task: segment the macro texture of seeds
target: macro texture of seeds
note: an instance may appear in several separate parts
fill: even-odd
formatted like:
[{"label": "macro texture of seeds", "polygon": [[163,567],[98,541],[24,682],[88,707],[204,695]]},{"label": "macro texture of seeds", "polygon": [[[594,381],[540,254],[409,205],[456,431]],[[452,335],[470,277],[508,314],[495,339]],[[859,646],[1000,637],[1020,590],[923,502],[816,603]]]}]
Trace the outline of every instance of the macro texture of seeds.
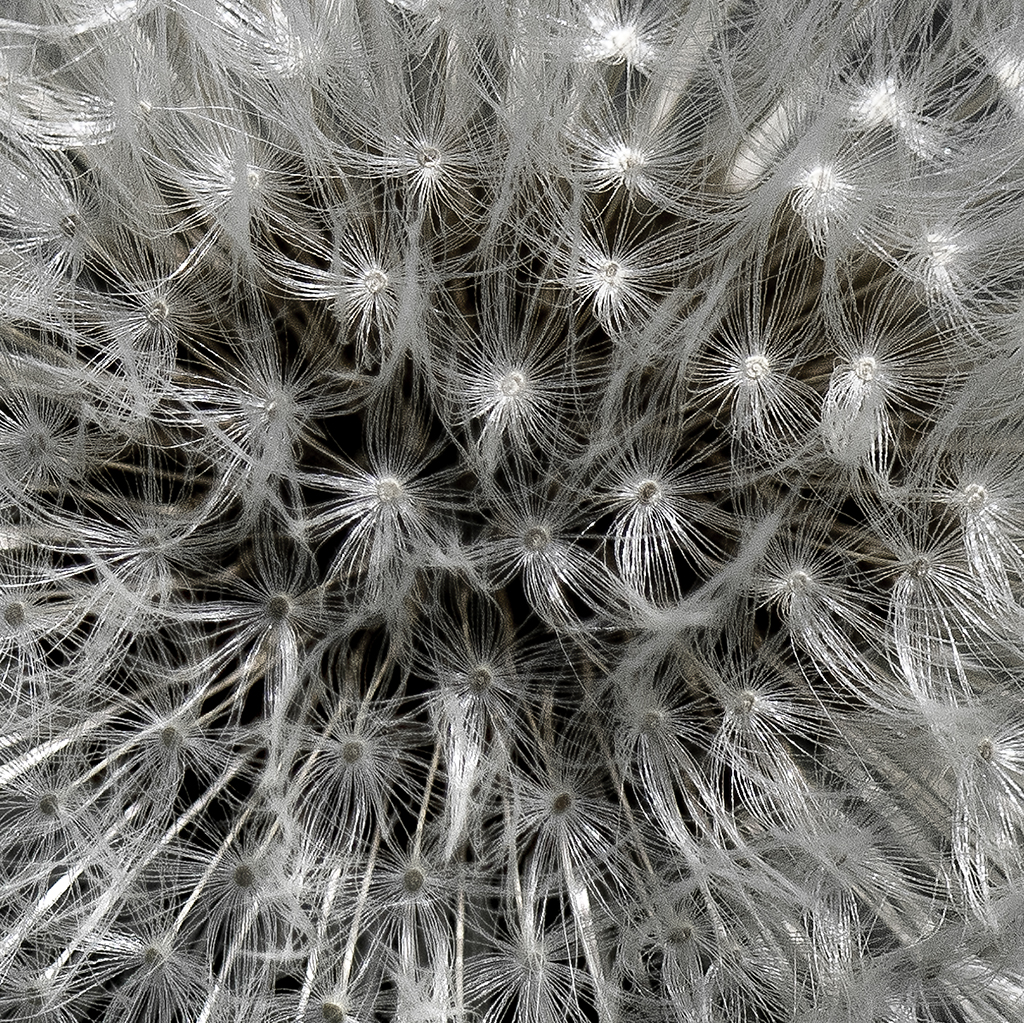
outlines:
[{"label": "macro texture of seeds", "polygon": [[89,1023],[1009,1023],[1024,1016],[1024,24],[1012,0],[8,0],[0,18],[0,1022]]}]

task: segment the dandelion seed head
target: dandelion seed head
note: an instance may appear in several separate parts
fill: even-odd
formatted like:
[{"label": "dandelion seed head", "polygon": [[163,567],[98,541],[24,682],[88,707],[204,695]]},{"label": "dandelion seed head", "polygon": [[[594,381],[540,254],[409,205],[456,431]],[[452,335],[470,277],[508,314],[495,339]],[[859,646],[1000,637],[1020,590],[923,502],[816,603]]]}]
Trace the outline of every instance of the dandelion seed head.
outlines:
[{"label": "dandelion seed head", "polygon": [[234,869],[232,873],[232,882],[240,889],[248,889],[253,887],[256,882],[256,874],[252,866],[247,863],[240,863]]},{"label": "dandelion seed head", "polygon": [[631,275],[623,263],[615,259],[600,259],[592,263],[584,277],[584,283],[587,290],[593,297],[593,305],[596,316],[603,319],[614,313],[622,304],[629,294],[628,279]]},{"label": "dandelion seed head", "polygon": [[802,182],[805,187],[817,196],[829,196],[843,186],[832,166],[818,164],[803,173]]},{"label": "dandelion seed head", "polygon": [[259,394],[251,396],[248,400],[251,416],[261,431],[272,430],[285,432],[289,423],[294,420],[296,413],[295,401],[285,388],[269,387]]},{"label": "dandelion seed head", "polygon": [[364,744],[359,740],[354,739],[346,742],[342,748],[342,757],[346,764],[356,764],[364,757]]},{"label": "dandelion seed head", "polygon": [[493,681],[493,672],[489,666],[482,664],[472,669],[467,676],[468,685],[471,691],[478,694],[487,690],[491,685]]},{"label": "dandelion seed head", "polygon": [[925,555],[919,555],[910,561],[906,569],[907,575],[913,580],[918,581],[922,581],[928,578],[932,569],[932,563],[930,558]]},{"label": "dandelion seed head", "polygon": [[757,693],[750,689],[744,689],[738,696],[735,704],[735,708],[738,713],[745,716],[751,714],[757,705],[759,698]]},{"label": "dandelion seed head", "polygon": [[417,145],[417,161],[422,168],[429,168],[437,166],[441,160],[441,152],[437,147],[427,143]]},{"label": "dandelion seed head", "polygon": [[43,429],[39,428],[28,431],[25,436],[23,446],[24,452],[28,459],[33,460],[37,460],[42,458],[47,454],[49,447],[49,438],[47,433]]},{"label": "dandelion seed head", "polygon": [[400,503],[404,496],[404,489],[400,481],[393,477],[384,477],[376,483],[376,496],[381,506],[395,507]]},{"label": "dandelion seed head", "polygon": [[528,553],[538,553],[543,551],[548,545],[551,539],[549,531],[545,528],[540,526],[536,526],[528,530],[523,537],[523,546]]},{"label": "dandelion seed head", "polygon": [[562,791],[553,798],[551,804],[551,811],[556,816],[560,816],[564,815],[572,808],[574,800],[572,794],[567,791]]},{"label": "dandelion seed head", "polygon": [[841,177],[839,173],[832,165],[818,164],[802,172],[797,182],[798,193],[795,202],[797,212],[808,216],[816,222],[827,222],[828,218],[835,215],[842,210],[853,193],[853,186]]},{"label": "dandelion seed head", "polygon": [[539,978],[543,977],[547,969],[547,958],[540,949],[532,948],[523,952],[521,956],[521,968],[523,973],[527,976],[533,978]]},{"label": "dandelion seed head", "polygon": [[25,603],[19,600],[12,600],[5,604],[3,610],[3,617],[6,625],[13,629],[19,628],[25,624],[27,617],[27,611]]},{"label": "dandelion seed head", "polygon": [[770,374],[771,370],[769,359],[763,354],[754,354],[745,358],[742,367],[742,373],[746,380],[753,382],[762,381]]},{"label": "dandelion seed head", "polygon": [[1001,17],[956,18],[946,5],[769,5],[554,3],[479,5],[437,0],[205,0],[168,6],[131,0],[24,1],[4,23],[0,157],[0,666],[6,716],[0,735],[0,853],[8,895],[0,944],[0,1018],[252,1020],[622,1020],[898,1017],[1017,1018],[1019,959],[998,927],[1018,909],[1024,720],[1018,684],[1024,560],[1018,365],[1022,179],[1014,129],[1024,110],[1019,28]]},{"label": "dandelion seed head", "polygon": [[663,491],[661,486],[655,479],[646,479],[639,482],[635,489],[635,499],[638,505],[647,507],[651,507],[660,503],[663,497]]},{"label": "dandelion seed head", "polygon": [[437,183],[444,172],[444,159],[441,149],[432,143],[424,142],[419,142],[414,145],[416,168],[416,178],[425,186],[431,186]]},{"label": "dandelion seed head", "polygon": [[166,299],[162,298],[155,298],[149,305],[146,310],[146,320],[151,326],[158,327],[166,323],[170,315],[170,307]]},{"label": "dandelion seed head", "polygon": [[650,736],[656,736],[663,730],[665,722],[665,715],[663,711],[659,709],[649,709],[642,714],[639,725],[641,733]]},{"label": "dandelion seed head", "polygon": [[595,264],[589,275],[588,289],[593,293],[595,311],[600,316],[604,315],[613,308],[625,292],[628,274],[622,263],[612,259]]},{"label": "dandelion seed head", "polygon": [[811,588],[812,582],[811,576],[805,570],[797,569],[790,573],[786,578],[784,584],[786,590],[792,594],[801,594],[806,592]]},{"label": "dandelion seed head", "polygon": [[293,605],[290,596],[284,593],[279,593],[271,596],[267,602],[267,615],[273,621],[279,623],[287,620],[292,610]]},{"label": "dandelion seed head", "polygon": [[855,360],[853,368],[855,377],[863,383],[868,383],[874,380],[878,371],[878,364],[877,360],[874,356],[865,354]]},{"label": "dandelion seed head", "polygon": [[989,494],[987,488],[983,485],[977,482],[973,482],[964,486],[962,493],[962,500],[967,509],[972,512],[976,513],[984,509],[989,500]]},{"label": "dandelion seed head", "polygon": [[514,398],[521,394],[527,385],[526,377],[522,371],[513,369],[508,372],[498,380],[498,389],[503,396],[507,398]]},{"label": "dandelion seed head", "polygon": [[160,732],[160,741],[164,748],[170,750],[176,749],[182,744],[182,734],[178,727],[172,723],[162,728]]},{"label": "dandelion seed head", "polygon": [[612,149],[605,154],[601,162],[601,168],[609,179],[627,188],[633,188],[643,173],[649,161],[649,157],[645,151],[635,146],[623,144]]},{"label": "dandelion seed head", "polygon": [[647,164],[647,156],[643,151],[635,147],[623,145],[611,154],[611,163],[624,175],[642,168]]},{"label": "dandelion seed head", "polygon": [[608,22],[598,27],[600,37],[597,47],[597,57],[601,60],[607,60],[614,63],[625,63],[632,66],[641,66],[651,57],[651,50],[648,44],[644,41],[640,27],[633,22]]},{"label": "dandelion seed head", "polygon": [[925,286],[932,293],[941,293],[952,296],[956,294],[955,268],[959,257],[963,250],[963,245],[956,235],[945,230],[926,234],[918,257]]},{"label": "dandelion seed head", "polygon": [[382,268],[374,266],[364,272],[361,280],[362,286],[368,296],[374,296],[385,290],[389,284],[389,279],[387,274]]},{"label": "dandelion seed head", "polygon": [[234,190],[237,185],[243,184],[250,193],[254,193],[259,189],[262,182],[262,174],[259,168],[253,164],[247,162],[241,163],[231,154],[225,153],[218,153],[210,161],[211,174],[220,182],[220,190],[224,193],[229,193]]},{"label": "dandelion seed head", "polygon": [[665,933],[665,941],[670,945],[678,947],[682,947],[688,945],[693,939],[695,932],[693,924],[689,921],[682,921],[673,924]]},{"label": "dandelion seed head", "polygon": [[817,249],[821,252],[834,226],[847,212],[857,197],[855,186],[846,179],[830,164],[816,164],[802,171],[796,180],[791,202],[793,209],[801,218],[809,237]]},{"label": "dandelion seed head", "polygon": [[883,80],[865,88],[860,96],[851,106],[851,113],[854,119],[867,129],[885,124],[899,128],[907,123],[909,112],[906,102],[901,95],[894,77],[888,77]]}]

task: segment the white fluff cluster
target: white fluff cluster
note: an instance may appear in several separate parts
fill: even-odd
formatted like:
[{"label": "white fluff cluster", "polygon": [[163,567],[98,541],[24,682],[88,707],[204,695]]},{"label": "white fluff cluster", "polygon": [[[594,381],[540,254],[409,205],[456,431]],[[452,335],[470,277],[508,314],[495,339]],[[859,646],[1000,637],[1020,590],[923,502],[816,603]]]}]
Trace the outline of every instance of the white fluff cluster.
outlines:
[{"label": "white fluff cluster", "polygon": [[0,29],[0,1021],[60,1023],[1007,1023],[1024,1015],[1024,30],[1007,0],[12,0]]}]

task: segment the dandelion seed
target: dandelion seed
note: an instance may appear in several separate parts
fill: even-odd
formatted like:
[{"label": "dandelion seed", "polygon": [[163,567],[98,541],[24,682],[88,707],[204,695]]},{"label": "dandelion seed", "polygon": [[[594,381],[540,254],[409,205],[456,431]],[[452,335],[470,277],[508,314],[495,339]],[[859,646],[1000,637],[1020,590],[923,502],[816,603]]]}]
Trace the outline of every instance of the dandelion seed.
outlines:
[{"label": "dandelion seed", "polygon": [[855,186],[843,178],[834,166],[827,164],[818,164],[801,173],[797,180],[791,200],[794,211],[801,217],[810,240],[819,253],[823,253],[838,224],[842,223],[851,213],[851,208],[858,198]]},{"label": "dandelion seed", "polygon": [[743,375],[747,380],[755,382],[767,377],[771,371],[769,361],[765,355],[761,354],[754,354],[744,359],[743,364]]},{"label": "dandelion seed", "polygon": [[523,541],[523,545],[528,554],[534,554],[542,552],[548,545],[550,541],[550,533],[543,527],[536,526],[528,530],[524,536]]}]

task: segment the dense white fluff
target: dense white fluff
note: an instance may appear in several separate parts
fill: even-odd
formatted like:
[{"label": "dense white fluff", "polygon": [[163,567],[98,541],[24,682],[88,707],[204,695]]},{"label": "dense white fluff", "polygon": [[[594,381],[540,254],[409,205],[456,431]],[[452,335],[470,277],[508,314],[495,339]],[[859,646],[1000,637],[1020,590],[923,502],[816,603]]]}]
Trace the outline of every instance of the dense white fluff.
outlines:
[{"label": "dense white fluff", "polygon": [[838,0],[10,0],[0,23],[0,1020],[46,1023],[1007,1023],[1024,1003],[1019,891],[1024,878],[1024,124],[1024,23],[1009,0]]}]

